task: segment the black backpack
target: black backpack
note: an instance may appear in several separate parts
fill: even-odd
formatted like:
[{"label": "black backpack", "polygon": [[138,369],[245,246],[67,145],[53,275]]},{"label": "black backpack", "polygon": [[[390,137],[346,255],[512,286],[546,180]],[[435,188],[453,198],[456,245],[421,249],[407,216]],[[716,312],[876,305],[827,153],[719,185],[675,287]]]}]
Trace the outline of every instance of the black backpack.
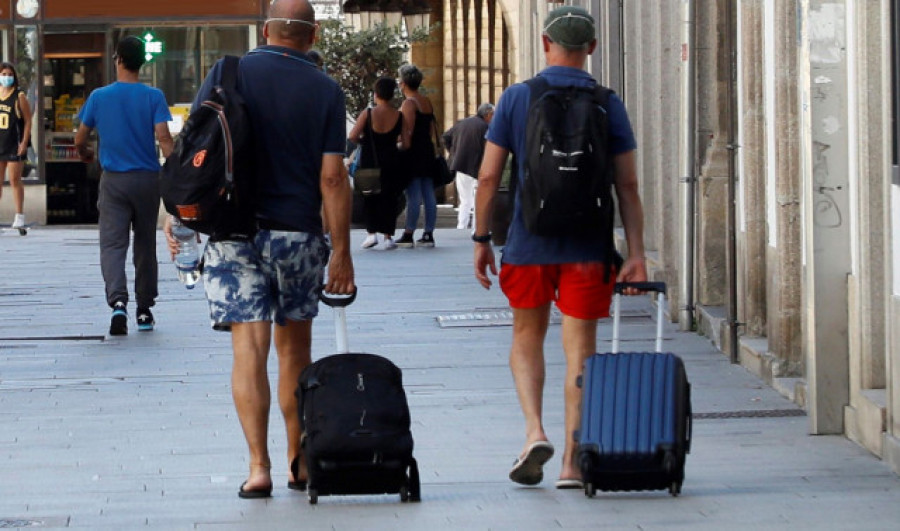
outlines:
[{"label": "black backpack", "polygon": [[310,365],[302,372],[296,392],[303,435],[303,448],[309,470],[309,488],[320,494],[351,494],[400,493],[413,501],[419,501],[420,491],[418,467],[413,455],[413,441],[408,403],[403,386],[401,370],[389,359],[373,354],[348,353],[327,356]]},{"label": "black backpack", "polygon": [[545,78],[538,76],[524,82],[530,87],[530,101],[527,120],[524,170],[521,194],[523,220],[527,229],[533,234],[552,237],[569,235],[594,237],[600,234],[608,239],[608,246],[612,248],[615,205],[612,195],[614,165],[609,148],[610,135],[606,109],[612,90],[598,85],[593,87],[551,86]]},{"label": "black backpack", "polygon": [[220,82],[215,87],[212,95],[191,113],[175,141],[174,149],[167,159],[160,174],[160,194],[167,212],[177,217],[186,227],[211,236],[212,240],[233,239],[247,239],[255,233],[254,188],[254,160],[255,154],[249,113],[243,99],[237,90],[237,80],[240,57],[224,56]]}]

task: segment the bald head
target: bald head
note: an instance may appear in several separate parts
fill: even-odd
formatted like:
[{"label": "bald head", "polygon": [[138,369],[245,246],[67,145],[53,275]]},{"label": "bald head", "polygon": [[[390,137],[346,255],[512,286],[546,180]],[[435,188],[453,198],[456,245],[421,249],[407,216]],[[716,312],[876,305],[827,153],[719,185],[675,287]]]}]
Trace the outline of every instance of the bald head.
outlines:
[{"label": "bald head", "polygon": [[315,13],[309,0],[272,0],[269,7],[268,18],[264,31],[268,44],[285,46],[305,51],[311,47],[315,34]]}]

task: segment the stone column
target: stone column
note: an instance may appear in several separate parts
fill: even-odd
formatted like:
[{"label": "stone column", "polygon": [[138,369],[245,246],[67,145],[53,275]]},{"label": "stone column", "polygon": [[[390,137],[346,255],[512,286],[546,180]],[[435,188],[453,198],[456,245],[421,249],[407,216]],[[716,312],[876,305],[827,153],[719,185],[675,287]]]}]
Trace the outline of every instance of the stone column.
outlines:
[{"label": "stone column", "polygon": [[[633,100],[627,103],[629,111],[633,109],[640,112],[638,129],[639,137],[637,154],[640,161],[639,179],[642,202],[645,212],[657,212],[661,191],[659,186],[662,164],[660,149],[666,123],[663,119],[661,101],[660,97],[647,97],[652,94],[660,94],[662,90],[661,76],[660,36],[661,24],[659,3],[638,3],[642,6],[639,12],[642,28],[640,35],[641,43],[640,59],[632,58],[640,63],[638,91],[641,95],[639,103]],[[646,251],[658,250],[661,233],[657,230],[657,224],[645,221],[644,241]],[[661,221],[659,216],[652,216],[654,220]]]},{"label": "stone column", "polygon": [[798,51],[788,43],[798,42],[798,25],[797,8],[794,0],[776,0],[770,8],[774,10],[769,19],[774,43],[785,43],[774,47],[773,87],[774,113],[770,118],[774,124],[771,133],[778,138],[769,144],[774,146],[774,189],[769,198],[774,211],[774,233],[769,240],[768,267],[768,326],[769,350],[780,361],[775,376],[800,376],[804,374],[805,363],[802,353],[802,229],[800,204],[801,194],[798,69]]},{"label": "stone column", "polygon": [[726,119],[722,99],[726,93],[726,82],[731,59],[722,45],[721,33],[724,29],[719,2],[734,0],[697,0],[697,60],[698,158],[701,162],[696,194],[697,222],[696,235],[696,278],[695,287],[697,304],[717,306],[724,304],[726,283],[725,237],[728,166]]},{"label": "stone column", "polygon": [[740,99],[738,103],[740,131],[738,214],[737,224],[738,234],[738,320],[745,323],[744,333],[751,336],[764,336],[766,329],[766,292],[767,278],[766,255],[767,204],[766,191],[766,157],[773,155],[766,153],[766,105],[764,88],[766,47],[764,41],[764,3],[753,1],[742,1],[739,6],[741,21],[741,33],[738,38],[741,44]]},{"label": "stone column", "polygon": [[[660,74],[659,85],[652,90],[659,95],[659,114],[656,126],[661,132],[658,144],[653,147],[657,160],[653,188],[657,196],[654,210],[647,215],[647,230],[658,233],[653,250],[657,251],[658,263],[654,264],[660,278],[674,288],[669,295],[670,314],[674,320],[678,315],[677,306],[677,270],[680,254],[680,228],[681,222],[679,202],[680,174],[678,160],[680,117],[680,75],[682,66],[681,47],[683,23],[680,2],[665,1],[658,4],[659,39],[656,43],[656,52],[660,57]],[[644,193],[652,193],[647,188]]]},{"label": "stone column", "polygon": [[856,249],[853,273],[849,278],[850,404],[845,410],[845,423],[847,435],[877,455],[882,455],[882,436],[884,429],[884,398],[886,359],[886,328],[887,308],[884,255],[886,248],[887,228],[883,222],[889,203],[884,184],[890,181],[890,122],[883,110],[891,106],[891,89],[884,76],[883,57],[890,54],[890,48],[884,45],[891,39],[884,31],[881,7],[876,3],[855,3],[851,13],[854,21],[850,52],[855,60],[851,64],[850,107],[859,111],[853,124],[856,133],[851,132],[851,165],[851,176],[856,176],[856,183],[850,182],[856,193]]},{"label": "stone column", "polygon": [[847,276],[850,272],[849,176],[848,153],[846,2],[831,0],[801,0],[801,58],[800,62],[801,118],[801,175],[803,180],[804,250],[804,344],[807,369],[809,428],[812,434],[839,434],[844,432],[843,407],[849,403],[848,318]]},{"label": "stone column", "polygon": [[599,31],[598,48],[591,60],[591,68],[594,75],[605,85],[621,93],[623,85],[622,72],[622,63],[623,43],[621,39],[621,23],[622,7],[618,0],[591,0],[592,12],[595,16]]}]

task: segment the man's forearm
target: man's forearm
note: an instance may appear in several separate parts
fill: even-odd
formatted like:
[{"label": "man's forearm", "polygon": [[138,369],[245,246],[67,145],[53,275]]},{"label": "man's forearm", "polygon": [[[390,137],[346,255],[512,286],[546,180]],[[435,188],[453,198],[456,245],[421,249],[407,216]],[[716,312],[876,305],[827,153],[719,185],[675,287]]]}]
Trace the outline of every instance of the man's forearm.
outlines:
[{"label": "man's forearm", "polygon": [[509,152],[489,141],[486,145],[480,168],[477,176],[478,184],[475,201],[476,219],[476,235],[483,235],[490,231],[490,223],[493,211],[494,198],[499,187],[505,162]]},{"label": "man's forearm", "polygon": [[645,252],[643,238],[643,213],[642,204],[636,186],[632,187],[626,187],[618,192],[620,216],[624,227],[629,257],[644,257]]},{"label": "man's forearm", "polygon": [[323,209],[331,235],[333,249],[337,252],[349,251],[350,214],[352,209],[352,193],[346,171],[341,163],[339,171],[333,171],[323,177],[322,193],[323,201]]},{"label": "man's forearm", "polygon": [[159,144],[163,157],[168,158],[172,152],[174,148],[174,140],[171,137],[159,139]]},{"label": "man's forearm", "polygon": [[88,140],[91,130],[82,124],[76,132],[74,143],[75,147],[80,159],[84,161],[88,161],[92,159],[94,153],[88,145]]},{"label": "man's forearm", "polygon": [[625,230],[629,257],[644,257],[643,228],[643,211],[639,191],[637,175],[636,155],[634,150],[615,156],[615,189],[619,204],[619,213]]}]

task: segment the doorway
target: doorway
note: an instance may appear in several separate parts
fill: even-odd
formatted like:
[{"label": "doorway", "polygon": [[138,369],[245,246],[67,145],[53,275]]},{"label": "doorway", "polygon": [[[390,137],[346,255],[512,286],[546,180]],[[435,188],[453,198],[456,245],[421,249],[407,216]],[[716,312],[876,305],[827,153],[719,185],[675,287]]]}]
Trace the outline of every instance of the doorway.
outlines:
[{"label": "doorway", "polygon": [[44,37],[43,78],[43,104],[44,154],[47,189],[47,224],[92,224],[98,221],[97,201],[99,180],[99,169],[79,161],[74,145],[75,133],[79,124],[77,115],[91,91],[104,85],[104,61],[106,54],[106,34],[102,32],[85,32],[81,33],[46,33]]}]

